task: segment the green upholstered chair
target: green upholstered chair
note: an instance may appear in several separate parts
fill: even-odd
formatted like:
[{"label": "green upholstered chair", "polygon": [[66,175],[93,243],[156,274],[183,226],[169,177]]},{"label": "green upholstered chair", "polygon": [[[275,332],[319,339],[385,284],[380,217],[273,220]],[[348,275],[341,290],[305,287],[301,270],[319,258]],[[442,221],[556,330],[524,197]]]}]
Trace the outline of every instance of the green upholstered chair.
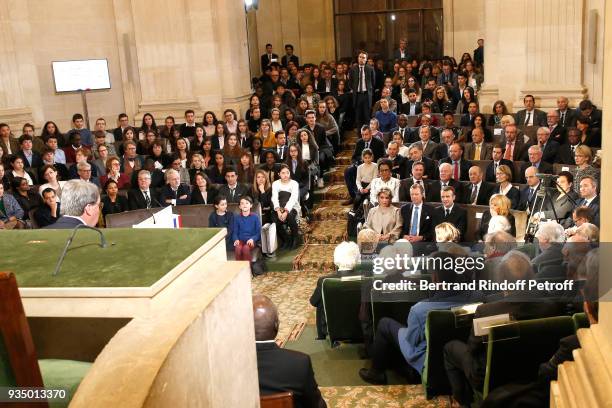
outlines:
[{"label": "green upholstered chair", "polygon": [[489,392],[499,386],[514,382],[531,382],[536,380],[540,364],[549,360],[558,349],[560,339],[575,333],[574,323],[571,317],[567,316],[554,317],[520,321],[509,325],[497,326],[490,329],[488,341],[486,374],[482,396],[486,398]]},{"label": "green upholstered chair", "polygon": [[574,313],[572,317],[573,323],[574,321],[574,326],[576,331],[579,329],[584,328],[588,328],[590,327],[590,323],[585,313]]},{"label": "green upholstered chair", "polygon": [[[91,363],[67,360],[37,360],[36,352],[19,293],[14,275],[0,272],[0,386],[21,387],[34,387],[59,388],[66,389],[69,397],[73,395],[81,381],[90,368]],[[52,408],[67,407],[68,402],[54,401],[48,405]],[[43,407],[47,405],[37,403],[35,407]]]},{"label": "green upholstered chair", "polygon": [[367,283],[363,280],[343,280],[340,278],[325,278],[322,284],[322,296],[329,338],[332,347],[336,345],[340,341],[344,341],[359,342],[363,341],[363,333],[359,319],[359,314],[362,302],[362,285]]},{"label": "green upholstered chair", "polygon": [[449,395],[451,391],[444,366],[443,348],[446,343],[452,340],[459,340],[466,341],[470,333],[471,325],[467,324],[462,324],[457,327],[454,313],[449,310],[433,310],[428,312],[425,330],[427,345],[424,368],[422,375],[422,381],[425,391],[426,397],[430,399],[437,395]]}]

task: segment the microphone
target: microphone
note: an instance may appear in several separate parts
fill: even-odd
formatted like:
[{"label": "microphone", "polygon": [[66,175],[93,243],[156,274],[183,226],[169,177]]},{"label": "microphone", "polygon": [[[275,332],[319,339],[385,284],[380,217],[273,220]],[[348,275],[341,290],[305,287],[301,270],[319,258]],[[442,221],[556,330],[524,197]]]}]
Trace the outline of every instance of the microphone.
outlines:
[{"label": "microphone", "polygon": [[542,173],[536,173],[536,177],[540,178],[538,179],[543,179],[554,180],[558,178],[559,177],[558,175]]},{"label": "microphone", "polygon": [[52,275],[54,276],[58,275],[62,264],[69,248],[77,232],[81,229],[87,229],[95,231],[99,234],[100,238],[100,244],[99,244],[101,248],[107,248],[108,244],[106,240],[104,235],[100,229],[83,224],[79,224],[73,228],[71,234],[67,240],[62,253],[56,265],[56,267]]}]

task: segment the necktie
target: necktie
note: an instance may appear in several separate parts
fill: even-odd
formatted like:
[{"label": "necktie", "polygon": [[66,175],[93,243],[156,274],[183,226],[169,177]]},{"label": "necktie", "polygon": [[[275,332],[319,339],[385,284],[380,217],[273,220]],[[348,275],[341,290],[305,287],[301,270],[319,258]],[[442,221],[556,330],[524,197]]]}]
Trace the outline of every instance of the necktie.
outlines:
[{"label": "necktie", "polygon": [[572,153],[575,153],[576,145],[570,145]]},{"label": "necktie", "polygon": [[235,189],[234,188],[230,188],[230,196],[233,201],[234,198]]},{"label": "necktie", "polygon": [[475,148],[474,157],[473,159],[476,160],[480,160],[480,144],[476,144]]},{"label": "necktie", "polygon": [[450,209],[446,208],[448,209],[445,209],[445,218],[449,216],[450,214]]},{"label": "necktie", "polygon": [[418,229],[419,217],[419,213],[420,207],[415,206],[413,210],[413,215],[411,223],[410,234],[410,235],[415,236],[417,235]]},{"label": "necktie", "polygon": [[505,154],[504,155],[504,159],[511,160],[512,160],[513,154],[513,143],[508,142],[506,146]]},{"label": "necktie", "polygon": [[453,178],[456,180],[459,180],[460,175],[459,170],[459,166],[457,161],[455,161],[454,164],[453,174]]},{"label": "necktie", "polygon": [[528,112],[527,115],[526,119],[524,124],[527,126],[527,124],[528,126],[531,118],[531,112]]},{"label": "necktie", "polygon": [[562,112],[561,114],[560,123],[563,125],[561,126],[565,126],[565,112]]},{"label": "necktie", "polygon": [[359,66],[360,71],[359,72],[359,81],[358,92],[364,92],[363,86],[364,74],[364,68],[363,66]]},{"label": "necktie", "polygon": [[143,193],[145,197],[146,207],[147,209],[151,207],[151,200],[148,191],[144,191]]},{"label": "necktie", "polygon": [[279,147],[278,150],[278,155],[281,160],[282,160],[282,148]]},{"label": "necktie", "polygon": [[370,142],[366,142],[365,145],[365,149],[369,149]]},{"label": "necktie", "polygon": [[499,166],[499,163],[498,162],[494,162],[494,174],[496,174],[498,166]]},{"label": "necktie", "polygon": [[470,203],[473,204],[476,202],[477,197],[478,189],[477,185],[473,184],[472,187],[472,191],[470,199]]},{"label": "necktie", "polygon": [[529,191],[528,197],[528,201],[531,201],[532,198],[534,193],[534,189],[532,188],[530,188]]}]

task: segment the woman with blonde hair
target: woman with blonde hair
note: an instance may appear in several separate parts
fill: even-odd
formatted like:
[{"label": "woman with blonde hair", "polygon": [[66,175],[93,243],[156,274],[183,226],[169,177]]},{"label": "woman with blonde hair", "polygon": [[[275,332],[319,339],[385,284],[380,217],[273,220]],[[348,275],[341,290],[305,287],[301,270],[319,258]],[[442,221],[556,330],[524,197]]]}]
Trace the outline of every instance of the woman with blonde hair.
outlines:
[{"label": "woman with blonde hair", "polygon": [[369,211],[365,224],[366,228],[373,230],[379,234],[379,242],[393,243],[398,239],[402,229],[403,222],[399,208],[391,205],[391,201],[393,197],[392,191],[388,187],[383,187],[378,191],[377,196],[378,205],[374,207]]},{"label": "woman with blonde hair", "polygon": [[576,167],[574,177],[574,190],[576,193],[580,193],[580,182],[584,176],[593,176],[599,183],[600,177],[600,171],[592,165],[593,155],[591,148],[586,145],[578,145],[574,151]]},{"label": "woman with blonde hair", "polygon": [[460,241],[459,240],[461,234],[457,228],[452,224],[448,222],[439,223],[435,228],[436,243],[443,243],[452,242],[456,243]]},{"label": "woman with blonde hair", "polygon": [[504,195],[510,200],[512,209],[517,209],[520,199],[520,193],[518,189],[512,185],[512,181],[513,173],[509,166],[505,165],[499,165],[497,169],[495,174],[496,180],[498,184],[494,190],[495,193]]},{"label": "woman with blonde hair", "polygon": [[449,100],[446,90],[445,86],[437,86],[433,93],[433,99],[431,103],[431,109],[432,113],[438,113],[442,114],[446,111],[452,111],[453,109],[452,103]]},{"label": "woman with blonde hair", "polygon": [[261,122],[259,131],[255,134],[255,138],[259,138],[262,142],[263,148],[272,148],[276,147],[276,140],[275,135],[271,128],[271,123],[269,119],[263,119]]},{"label": "woman with blonde hair", "polygon": [[493,216],[502,216],[506,218],[510,227],[509,233],[513,236],[516,236],[515,217],[510,213],[511,206],[511,202],[505,195],[499,194],[493,194],[489,200],[489,209],[484,212],[481,219],[480,227],[478,233],[478,239],[482,240],[489,231],[489,224]]}]

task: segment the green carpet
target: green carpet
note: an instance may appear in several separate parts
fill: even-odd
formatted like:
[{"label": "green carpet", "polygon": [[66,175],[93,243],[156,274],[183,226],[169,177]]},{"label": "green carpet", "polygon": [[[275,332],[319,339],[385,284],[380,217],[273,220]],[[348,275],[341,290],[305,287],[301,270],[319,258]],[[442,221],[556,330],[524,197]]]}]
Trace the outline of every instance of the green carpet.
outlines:
[{"label": "green carpet", "polygon": [[86,230],[78,232],[66,256],[60,272],[57,276],[51,276],[71,230],[31,230],[0,232],[0,270],[14,272],[20,287],[147,287],[153,284],[216,234],[219,228],[201,229],[108,229],[103,232],[110,247],[104,248],[99,247],[99,236],[95,232]]},{"label": "green carpet", "polygon": [[296,255],[298,255],[302,247],[300,244],[296,249],[292,250],[280,250],[280,249],[276,251],[275,257],[271,258],[266,258],[266,263],[268,271],[282,272],[293,271],[294,269],[293,265]]}]

